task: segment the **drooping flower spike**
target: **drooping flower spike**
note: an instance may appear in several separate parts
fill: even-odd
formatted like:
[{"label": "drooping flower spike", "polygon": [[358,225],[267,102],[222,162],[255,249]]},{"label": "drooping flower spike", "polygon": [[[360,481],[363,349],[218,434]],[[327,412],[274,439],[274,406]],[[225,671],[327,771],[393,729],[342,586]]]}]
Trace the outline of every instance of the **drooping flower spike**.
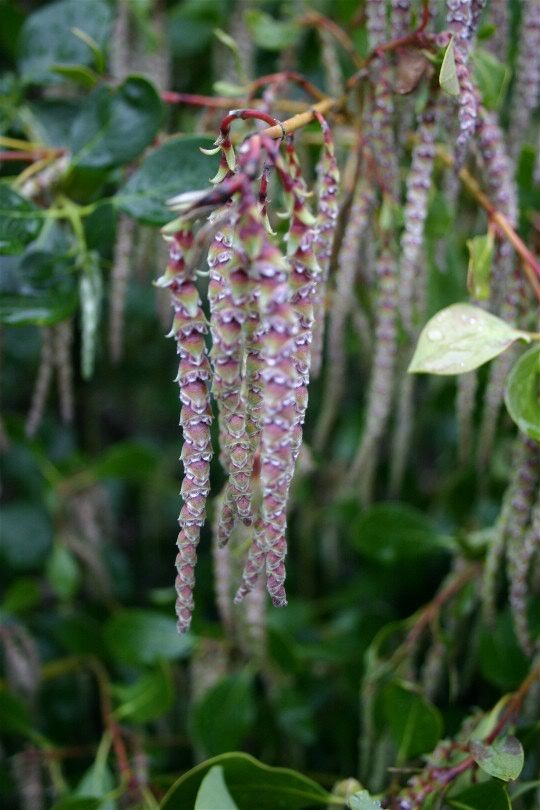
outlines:
[{"label": "drooping flower spike", "polygon": [[182,405],[180,419],[184,441],[181,457],[184,467],[184,477],[181,490],[183,502],[179,518],[180,531],[177,540],[178,553],[176,560],[176,607],[178,631],[182,633],[189,629],[194,603],[193,599],[194,575],[200,532],[205,520],[212,450],[210,430],[212,415],[210,403],[210,387],[211,371],[206,352],[205,339],[208,328],[194,279],[195,270],[191,263],[194,237],[191,226],[186,224],[169,238],[170,247],[169,260],[165,273],[156,283],[169,290],[174,312],[174,319],[170,335],[175,337],[180,363],[177,377]]},{"label": "drooping flower spike", "polygon": [[317,119],[323,131],[323,146],[317,169],[318,180],[317,193],[318,197],[315,250],[321,272],[315,295],[313,337],[311,357],[311,377],[316,378],[320,373],[324,340],[325,306],[330,264],[339,211],[338,193],[340,177],[335,152],[331,129],[322,115],[317,112]]}]

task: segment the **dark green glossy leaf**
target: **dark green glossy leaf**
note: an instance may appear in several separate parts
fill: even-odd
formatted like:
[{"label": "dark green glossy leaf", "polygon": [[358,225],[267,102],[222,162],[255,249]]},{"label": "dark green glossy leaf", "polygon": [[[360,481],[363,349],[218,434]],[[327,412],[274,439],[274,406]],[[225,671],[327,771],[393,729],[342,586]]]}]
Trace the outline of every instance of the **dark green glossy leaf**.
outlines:
[{"label": "dark green glossy leaf", "polygon": [[44,562],[51,546],[52,538],[52,528],[48,514],[40,507],[30,502],[24,501],[16,501],[3,505],[0,510],[0,522],[2,529],[0,537],[0,558],[13,569],[21,571],[32,569]]},{"label": "dark green glossy leaf", "polygon": [[44,223],[44,216],[42,211],[30,201],[22,197],[5,184],[0,184],[0,255],[13,255],[21,253],[25,247],[37,237]]},{"label": "dark green glossy leaf", "polygon": [[446,803],[454,810],[511,810],[511,804],[505,786],[494,780],[474,785],[464,790],[452,797],[445,797]]},{"label": "dark green glossy leaf", "polygon": [[238,810],[238,806],[231,797],[224,779],[223,770],[223,766],[213,766],[207,773],[202,781],[197,794],[194,810],[230,810]]},{"label": "dark green glossy leaf", "polygon": [[496,739],[490,746],[479,740],[470,740],[470,752],[479,766],[489,775],[508,782],[518,778],[523,768],[524,762],[524,752],[520,741],[514,736],[508,735]]},{"label": "dark green glossy leaf", "polygon": [[109,169],[132,161],[152,142],[159,128],[163,110],[162,103],[153,84],[141,77],[131,76],[115,88],[99,87],[91,93],[73,124],[68,144],[73,154],[72,166],[84,169]]},{"label": "dark green glossy leaf", "polygon": [[27,82],[35,84],[52,84],[63,80],[50,69],[56,65],[72,66],[76,65],[91,66],[95,59],[92,50],[71,30],[78,27],[88,35],[102,48],[107,44],[112,20],[111,6],[104,0],[60,0],[34,12],[27,19],[22,29],[19,47],[19,66],[23,79]]},{"label": "dark green glossy leaf", "polygon": [[193,735],[200,747],[210,756],[216,755],[238,747],[243,741],[246,734],[254,722],[255,714],[252,679],[248,673],[239,673],[224,678],[205,694],[193,708],[192,721]]},{"label": "dark green glossy leaf", "polygon": [[162,226],[172,219],[171,211],[166,207],[166,201],[174,195],[206,187],[217,168],[217,159],[201,154],[199,147],[209,148],[214,141],[210,138],[191,136],[183,136],[168,140],[145,158],[140,167],[120,190],[114,199],[118,208],[143,223]]},{"label": "dark green glossy leaf", "polygon": [[431,750],[434,748],[442,733],[442,719],[438,710],[421,695],[397,683],[392,683],[384,688],[382,697],[385,718],[392,738],[398,749],[398,762],[402,763],[408,759]]},{"label": "dark green glossy leaf", "polygon": [[200,764],[178,779],[166,796],[161,805],[161,810],[185,810],[194,805],[201,781],[211,768],[218,765],[222,766],[227,786],[231,795],[241,810],[278,810],[300,810],[317,806],[325,806],[331,798],[318,784],[296,772],[285,768],[274,768],[264,765],[249,755],[237,752],[220,755]]},{"label": "dark green glossy leaf", "polygon": [[12,693],[2,689],[0,692],[0,731],[3,733],[13,733],[26,735],[31,733],[32,724],[30,716],[26,707],[22,701]]},{"label": "dark green glossy leaf", "polygon": [[530,437],[540,442],[540,345],[536,345],[523,354],[514,365],[507,379],[505,394],[505,402],[510,415],[521,431]]},{"label": "dark green glossy leaf", "polygon": [[103,805],[103,800],[98,798],[71,796],[66,796],[54,804],[51,810],[100,810]]},{"label": "dark green glossy leaf", "polygon": [[485,629],[481,632],[479,647],[479,662],[482,675],[489,682],[501,689],[505,690],[517,688],[527,673],[528,669],[527,659],[519,647],[516,640],[512,621],[509,611],[505,610],[497,616],[495,628]]},{"label": "dark green glossy leaf", "polygon": [[75,311],[78,299],[75,277],[73,271],[73,260],[63,256],[32,248],[19,257],[3,261],[3,271],[0,277],[0,323],[12,325],[49,325],[65,320]]},{"label": "dark green glossy leaf", "polygon": [[157,451],[141,444],[128,441],[114,445],[96,461],[93,467],[93,471],[97,478],[103,479],[110,478],[119,478],[133,480],[145,480],[157,466],[159,459]]},{"label": "dark green glossy leaf", "polygon": [[189,652],[192,643],[189,636],[179,636],[176,627],[176,623],[173,618],[154,611],[138,609],[121,611],[109,619],[105,626],[105,640],[110,653],[120,661],[132,664],[156,664],[160,659],[173,660],[185,656]]},{"label": "dark green glossy leaf", "polygon": [[384,563],[394,563],[400,560],[452,549],[452,545],[449,539],[439,534],[428,517],[418,510],[405,504],[394,503],[372,505],[352,526],[350,539],[355,548],[370,557]]},{"label": "dark green glossy leaf", "polygon": [[145,723],[166,713],[170,708],[173,702],[174,694],[170,670],[167,664],[163,663],[158,668],[148,672],[130,685],[114,685],[114,693],[120,704],[114,713],[120,721],[126,720],[136,723]]}]

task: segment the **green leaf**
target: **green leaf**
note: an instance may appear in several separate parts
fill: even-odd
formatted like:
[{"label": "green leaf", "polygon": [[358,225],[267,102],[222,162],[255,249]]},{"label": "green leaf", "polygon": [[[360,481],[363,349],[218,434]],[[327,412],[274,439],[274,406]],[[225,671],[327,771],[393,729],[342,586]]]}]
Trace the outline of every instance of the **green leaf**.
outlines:
[{"label": "green leaf", "polygon": [[141,77],[131,75],[115,88],[99,87],[88,96],[83,107],[73,123],[68,143],[73,155],[72,166],[84,169],[107,169],[130,162],[140,154],[153,140],[158,131],[162,117],[163,105],[153,84]]},{"label": "green leaf", "polygon": [[203,779],[198,791],[195,803],[194,810],[238,810],[238,806],[232,798],[229,792],[224,778],[223,767],[218,765],[211,767]]},{"label": "green leaf", "polygon": [[0,558],[10,567],[15,570],[30,570],[39,566],[43,563],[49,552],[52,541],[52,528],[49,516],[45,510],[31,502],[25,501],[15,501],[4,505],[0,511],[1,538],[0,549]]},{"label": "green leaf", "polygon": [[467,304],[455,304],[440,311],[430,319],[420,334],[413,358],[408,369],[409,373],[430,373],[442,375],[460,374],[474,369],[500,354],[518,339],[530,340],[528,333],[514,328],[499,318],[480,308]]},{"label": "green leaf", "polygon": [[508,735],[495,739],[490,746],[479,740],[471,740],[469,748],[474,759],[484,772],[492,776],[507,782],[518,778],[523,768],[524,762],[524,752],[520,742],[515,736]]},{"label": "green leaf", "polygon": [[178,636],[176,624],[173,618],[154,611],[138,609],[120,611],[106,622],[104,633],[106,643],[111,655],[122,662],[130,664],[154,664],[162,660],[173,660],[186,656],[191,648],[191,639],[187,636]]},{"label": "green leaf", "polygon": [[255,716],[252,677],[244,672],[228,676],[221,680],[198,701],[193,708],[192,721],[193,736],[208,755],[213,756],[235,748],[241,743],[254,722]]},{"label": "green leaf", "polygon": [[98,807],[102,810],[116,810],[117,804],[115,801],[107,797],[113,790],[115,786],[115,781],[112,773],[107,764],[105,757],[101,755],[102,741],[94,762],[82,777],[77,787],[76,793],[78,797],[96,799],[100,800]]},{"label": "green leaf", "polygon": [[73,555],[66,546],[60,543],[55,543],[52,553],[47,562],[46,569],[47,577],[53,589],[62,599],[67,600],[74,596],[80,584],[80,570],[77,562]]},{"label": "green leaf", "polygon": [[279,51],[295,45],[299,39],[300,31],[299,26],[292,21],[286,21],[278,20],[261,10],[251,9],[244,14],[248,29],[256,45],[262,49]]},{"label": "green leaf", "polygon": [[371,796],[367,790],[362,790],[349,797],[348,801],[348,807],[352,810],[381,810],[381,802]]},{"label": "green leaf", "polygon": [[521,431],[530,437],[540,442],[540,345],[536,345],[520,356],[511,370],[507,380],[505,394],[505,402],[510,415]]},{"label": "green leaf", "polygon": [[71,796],[67,796],[62,798],[52,806],[52,810],[100,810],[103,805],[103,800],[99,798]]},{"label": "green leaf", "polygon": [[145,481],[155,469],[159,461],[158,451],[133,441],[127,441],[118,443],[109,448],[93,465],[93,473],[98,479],[115,478],[120,478],[124,480]]},{"label": "green leaf", "polygon": [[498,782],[491,780],[490,781],[474,785],[452,797],[446,796],[445,801],[449,806],[455,810],[512,810],[510,801],[505,786]]},{"label": "green leaf", "polygon": [[80,65],[68,66],[54,65],[50,67],[52,71],[80,85],[86,90],[93,88],[100,77],[94,71],[87,67]]},{"label": "green leaf", "polygon": [[460,93],[459,81],[458,80],[455,59],[453,37],[446,48],[441,65],[439,76],[439,83],[442,89],[449,95],[453,97],[458,97]]},{"label": "green leaf", "polygon": [[0,730],[3,734],[8,733],[21,734],[26,736],[32,734],[32,723],[27,708],[21,700],[10,692],[2,689],[0,692]]},{"label": "green leaf", "polygon": [[353,523],[350,538],[354,547],[371,558],[388,565],[402,560],[451,549],[448,539],[438,533],[429,519],[420,511],[406,504],[394,503],[381,503],[370,507]]},{"label": "green leaf", "polygon": [[11,325],[51,325],[67,319],[75,310],[78,300],[73,260],[63,256],[36,249],[32,247],[21,256],[3,261],[3,271],[0,277],[0,323]]},{"label": "green leaf", "polygon": [[60,0],[34,12],[27,19],[22,29],[19,47],[19,68],[24,81],[35,84],[49,84],[61,82],[61,78],[52,72],[53,66],[93,66],[94,55],[85,42],[73,32],[72,28],[78,28],[93,39],[100,48],[104,48],[108,40],[112,21],[111,6],[104,0]]},{"label": "green leaf", "polygon": [[80,276],[79,285],[81,308],[81,330],[82,334],[81,351],[81,369],[83,378],[88,379],[92,376],[94,367],[96,348],[97,334],[101,313],[101,307],[103,291],[103,285],[99,261],[99,255],[93,251],[86,255],[84,266]]},{"label": "green leaf", "polygon": [[37,580],[30,577],[22,577],[16,579],[6,588],[3,600],[1,604],[1,609],[7,613],[18,614],[27,612],[38,605],[41,600],[41,590]]},{"label": "green leaf", "polygon": [[473,73],[473,78],[480,92],[483,104],[490,109],[499,109],[504,101],[510,80],[511,74],[510,68],[490,52],[482,48],[477,47],[472,51]]},{"label": "green leaf", "polygon": [[490,294],[490,280],[492,263],[494,251],[494,238],[493,234],[490,230],[486,235],[479,235],[467,241],[467,246],[469,250],[469,260],[467,281],[467,285],[472,297],[478,300],[485,300],[489,298]]},{"label": "green leaf", "polygon": [[163,661],[160,666],[154,670],[146,673],[132,684],[114,686],[114,693],[120,704],[114,714],[121,720],[127,719],[134,723],[145,723],[166,713],[173,703],[174,695],[171,678],[170,669]]},{"label": "green leaf", "polygon": [[224,754],[202,763],[179,778],[166,795],[160,810],[185,810],[194,805],[200,784],[207,772],[216,765],[222,766],[227,786],[230,793],[240,810],[278,810],[300,810],[314,806],[324,806],[331,800],[331,796],[316,783],[301,774],[285,768],[272,768],[261,763],[247,754],[233,752]]},{"label": "green leaf", "polygon": [[503,690],[516,689],[528,672],[528,661],[518,645],[516,639],[512,620],[509,610],[507,609],[498,615],[494,629],[483,628],[480,638],[478,653],[481,674],[488,682]]},{"label": "green leaf", "polygon": [[40,231],[44,222],[43,212],[32,202],[22,197],[3,182],[0,186],[0,255],[12,255],[21,253],[25,247],[36,238]]},{"label": "green leaf", "polygon": [[194,136],[184,136],[170,139],[149,154],[143,161],[140,167],[120,190],[114,199],[118,208],[134,218],[146,224],[162,226],[171,219],[171,213],[166,204],[167,199],[177,194],[208,186],[210,177],[217,171],[217,160],[204,155],[199,151],[199,147],[210,148],[214,142],[211,138]]},{"label": "green leaf", "polygon": [[431,750],[434,748],[442,733],[442,719],[438,710],[421,695],[397,683],[390,683],[384,688],[382,696],[384,715],[392,738],[398,749],[398,763],[402,763],[408,759]]}]

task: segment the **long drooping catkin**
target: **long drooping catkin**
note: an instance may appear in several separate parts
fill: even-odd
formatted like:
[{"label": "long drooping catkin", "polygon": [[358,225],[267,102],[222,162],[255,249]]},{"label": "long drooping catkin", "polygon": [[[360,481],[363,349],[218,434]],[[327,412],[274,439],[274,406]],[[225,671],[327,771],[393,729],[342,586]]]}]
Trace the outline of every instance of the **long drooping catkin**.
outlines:
[{"label": "long drooping catkin", "polygon": [[418,140],[413,150],[410,171],[407,180],[407,189],[404,213],[404,230],[401,238],[399,300],[401,320],[408,333],[412,333],[414,320],[413,301],[416,278],[421,269],[424,234],[435,154],[435,138],[437,122],[437,111],[436,100],[431,97],[420,117],[418,131]]},{"label": "long drooping catkin", "polygon": [[54,358],[53,331],[52,327],[43,327],[41,330],[41,338],[42,342],[40,359],[30,409],[27,417],[25,429],[27,436],[31,437],[35,435],[41,423],[43,416],[52,378]]},{"label": "long drooping catkin", "polygon": [[538,105],[540,89],[540,3],[536,0],[524,0],[521,4],[521,18],[520,33],[517,39],[518,47],[518,53],[516,61],[515,82],[510,119],[510,124],[508,140],[510,151],[513,158],[517,157],[531,120],[532,114]]},{"label": "long drooping catkin", "polygon": [[500,61],[504,63],[507,57],[510,25],[510,13],[508,0],[492,0],[489,4],[489,20],[493,26],[494,30],[492,35],[486,42],[486,46]]},{"label": "long drooping catkin", "polygon": [[511,513],[507,525],[507,547],[508,573],[510,584],[510,604],[516,635],[521,646],[526,654],[531,655],[532,651],[527,610],[527,579],[531,559],[538,540],[538,520],[536,520],[537,526],[529,532],[527,528],[532,516],[534,503],[540,484],[540,444],[531,438],[520,436],[518,440],[520,444],[521,459],[515,473],[515,481],[511,498]]},{"label": "long drooping catkin", "polygon": [[356,188],[338,260],[335,290],[329,320],[326,370],[323,403],[314,436],[314,447],[319,450],[323,448],[334,422],[345,384],[346,358],[344,345],[345,341],[345,325],[354,297],[354,284],[360,256],[360,246],[369,222],[369,216],[375,196],[372,186],[360,181]]},{"label": "long drooping catkin", "polygon": [[411,23],[411,0],[392,0],[392,8],[391,23],[392,39],[397,39],[403,37],[410,31]]},{"label": "long drooping catkin", "polygon": [[520,632],[523,628],[522,610],[524,602],[524,591],[522,577],[524,569],[521,557],[526,529],[529,522],[540,479],[540,445],[532,439],[520,434],[516,440],[512,464],[512,476],[505,493],[502,510],[494,528],[485,563],[482,591],[483,611],[487,621],[492,623],[495,619],[497,592],[497,576],[506,548],[510,586],[515,588],[515,609],[513,609],[516,632]]},{"label": "long drooping catkin", "polygon": [[124,317],[129,277],[131,266],[131,257],[135,232],[135,221],[126,215],[121,215],[118,221],[111,276],[110,300],[109,305],[109,351],[112,362],[116,363],[121,360],[123,351]]},{"label": "long drooping catkin", "polygon": [[459,375],[457,381],[456,413],[457,417],[458,451],[458,459],[461,465],[467,465],[470,461],[472,455],[473,445],[473,422],[476,403],[476,397],[478,386],[477,372],[473,371],[468,373]]},{"label": "long drooping catkin", "polygon": [[319,122],[322,128],[324,141],[320,159],[317,168],[318,181],[317,188],[318,201],[315,246],[315,250],[321,273],[315,292],[313,337],[311,355],[311,378],[318,377],[321,369],[325,322],[325,304],[332,249],[339,211],[338,192],[340,175],[337,163],[331,130],[324,118],[319,116]]},{"label": "long drooping catkin", "polygon": [[[242,331],[245,319],[243,305],[247,302],[249,282],[242,255],[235,245],[233,222],[227,222],[215,234],[208,256],[210,275],[208,294],[211,316],[212,348],[210,354],[213,370],[212,392],[219,408],[221,462],[229,475],[225,490],[218,530],[220,545],[227,542],[236,515],[246,522],[251,522],[251,485],[252,451],[246,423],[246,403],[243,387],[243,365],[244,351]],[[234,274],[234,293],[231,281]]]},{"label": "long drooping catkin", "polygon": [[373,479],[376,466],[378,445],[384,431],[390,410],[394,385],[394,376],[397,348],[397,297],[398,293],[396,260],[390,247],[384,247],[379,258],[377,267],[378,285],[378,292],[375,353],[367,398],[367,405],[364,429],[360,443],[349,472],[349,481],[357,485],[361,502],[368,503],[372,497]]},{"label": "long drooping catkin", "polygon": [[73,324],[71,320],[67,320],[53,327],[54,356],[54,362],[56,366],[61,415],[64,423],[69,424],[73,421],[74,411],[73,378],[73,368],[71,354],[71,350],[73,338]]},{"label": "long drooping catkin", "polygon": [[178,552],[176,560],[177,576],[176,580],[178,629],[182,633],[189,629],[194,604],[193,599],[194,573],[200,532],[205,520],[206,499],[209,491],[209,473],[212,454],[210,427],[212,419],[209,386],[211,375],[210,366],[206,355],[205,338],[208,328],[194,280],[194,269],[190,264],[193,242],[193,235],[190,228],[185,227],[177,232],[170,240],[169,262],[165,273],[156,283],[169,290],[174,311],[174,318],[171,335],[175,337],[180,360],[177,380],[180,390],[181,412],[180,419],[184,441],[181,457],[184,467],[184,477],[181,490],[183,503],[179,518],[180,531],[177,540]]}]

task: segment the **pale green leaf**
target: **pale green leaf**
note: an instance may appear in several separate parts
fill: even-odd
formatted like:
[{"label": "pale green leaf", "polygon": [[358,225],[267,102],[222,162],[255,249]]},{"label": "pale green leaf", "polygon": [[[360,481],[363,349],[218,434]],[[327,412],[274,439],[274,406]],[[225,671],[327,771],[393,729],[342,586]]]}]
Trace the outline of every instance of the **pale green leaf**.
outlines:
[{"label": "pale green leaf", "polygon": [[490,292],[490,283],[491,269],[494,251],[494,238],[493,234],[490,230],[487,234],[476,236],[466,242],[469,250],[469,260],[467,280],[467,285],[472,297],[478,300],[485,300],[489,298]]},{"label": "pale green leaf", "polygon": [[439,83],[442,89],[449,95],[455,97],[459,96],[460,90],[455,61],[453,39],[451,39],[445,51],[442,62],[439,75]]},{"label": "pale green leaf", "polygon": [[194,810],[238,810],[238,806],[232,798],[226,784],[222,766],[216,765],[210,769],[202,781],[197,794]]},{"label": "pale green leaf", "polygon": [[518,778],[523,768],[524,762],[524,753],[520,741],[514,736],[508,735],[497,739],[489,746],[479,740],[472,740],[470,744],[470,750],[473,757],[482,770],[488,774],[504,781],[511,781]]},{"label": "pale green leaf", "polygon": [[362,790],[349,797],[348,801],[348,807],[352,810],[380,810],[381,806],[381,802],[371,796],[367,790]]},{"label": "pale green leaf", "polygon": [[442,375],[461,374],[475,369],[503,352],[518,339],[530,340],[529,334],[511,326],[499,318],[480,308],[467,304],[455,304],[438,312],[426,325],[420,334],[414,355],[408,369],[410,373],[430,373]]}]

